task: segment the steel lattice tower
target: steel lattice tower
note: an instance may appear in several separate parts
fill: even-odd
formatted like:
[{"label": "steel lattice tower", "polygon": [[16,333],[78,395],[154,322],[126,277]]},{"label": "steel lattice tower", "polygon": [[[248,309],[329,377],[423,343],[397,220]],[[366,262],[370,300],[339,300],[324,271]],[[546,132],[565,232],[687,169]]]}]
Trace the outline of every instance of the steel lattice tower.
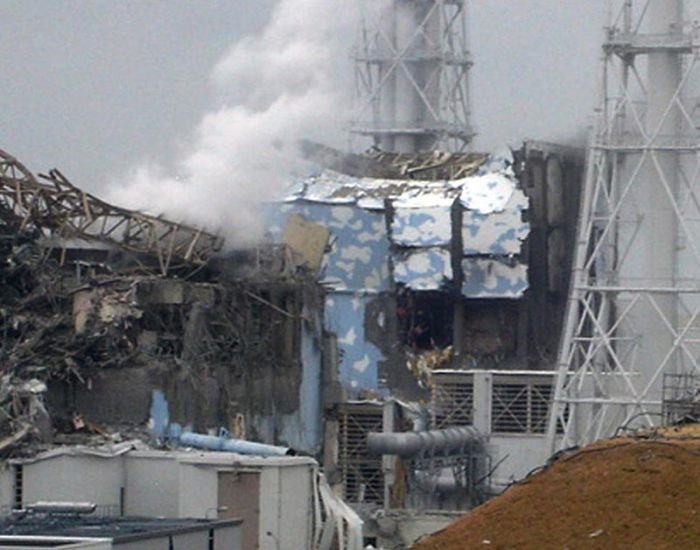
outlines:
[{"label": "steel lattice tower", "polygon": [[698,97],[700,40],[697,25],[690,24],[687,9],[695,6],[682,0],[616,0],[611,3],[611,21],[603,48],[602,99],[589,146],[586,177],[582,197],[572,285],[560,353],[557,380],[548,433],[549,451],[612,435],[618,427],[659,424],[663,376],[670,373],[700,372],[700,104]]},{"label": "steel lattice tower", "polygon": [[390,0],[386,2],[371,2],[364,1],[361,35],[355,54],[356,111],[351,131],[353,135],[372,137],[376,146],[385,151],[412,152],[437,149],[460,151],[465,149],[474,135],[470,122],[469,70],[472,65],[468,49],[467,32],[466,0]]}]

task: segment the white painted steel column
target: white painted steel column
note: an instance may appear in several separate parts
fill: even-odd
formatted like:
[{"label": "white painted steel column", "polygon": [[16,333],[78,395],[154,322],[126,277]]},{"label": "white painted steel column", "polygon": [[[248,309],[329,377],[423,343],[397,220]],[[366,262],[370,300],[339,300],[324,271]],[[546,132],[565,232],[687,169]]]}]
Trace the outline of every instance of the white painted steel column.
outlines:
[{"label": "white painted steel column", "polygon": [[[672,103],[680,84],[681,76],[680,55],[674,51],[657,47],[647,55],[647,94],[645,127],[647,138],[651,138],[646,158],[632,190],[633,198],[626,210],[628,223],[633,215],[638,223],[620,228],[618,258],[622,255],[628,240],[632,243],[629,255],[620,271],[620,286],[644,287],[650,289],[675,286],[677,263],[677,217],[670,193],[677,198],[678,184],[679,154],[673,151],[662,151],[657,148],[678,136],[679,111]],[[633,382],[640,392],[650,381],[665,360],[665,373],[672,369],[677,353],[668,360],[667,355],[673,346],[674,337],[662,321],[660,315],[666,318],[673,327],[677,327],[677,296],[673,293],[660,293],[651,292],[649,296],[655,305],[646,300],[636,306],[630,318],[630,335],[638,339],[639,346],[633,368],[641,375]],[[646,34],[661,41],[674,32],[679,32],[682,21],[682,0],[650,0],[646,17]],[[650,400],[661,400],[662,377],[659,376],[647,396]],[[618,309],[625,307],[632,296],[621,292]],[[633,169],[634,162],[628,162],[627,170]]]}]

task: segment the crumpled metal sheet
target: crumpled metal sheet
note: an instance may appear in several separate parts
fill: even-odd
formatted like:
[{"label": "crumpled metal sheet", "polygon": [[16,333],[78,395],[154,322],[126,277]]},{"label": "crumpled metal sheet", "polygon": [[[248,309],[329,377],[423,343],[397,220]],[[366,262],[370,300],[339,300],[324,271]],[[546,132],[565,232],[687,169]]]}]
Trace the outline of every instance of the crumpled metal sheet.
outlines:
[{"label": "crumpled metal sheet", "polygon": [[394,271],[394,280],[398,283],[402,283],[414,290],[438,290],[444,288],[445,284],[453,278],[453,273],[451,263],[451,257],[449,251],[441,248],[422,248],[413,250],[399,251],[393,255]]},{"label": "crumpled metal sheet", "polygon": [[500,172],[474,176],[462,181],[460,199],[462,206],[466,209],[478,212],[482,214],[490,214],[494,212],[500,212],[504,210],[512,195],[516,188],[516,183],[513,177]]},{"label": "crumpled metal sheet", "polygon": [[516,187],[515,176],[512,169],[512,157],[509,152],[498,156],[491,156],[482,165],[475,174],[471,171],[471,175],[459,179],[422,181],[410,179],[391,179],[356,177],[328,170],[294,181],[287,192],[284,202],[308,201],[313,203],[338,204],[352,204],[362,208],[377,210],[383,209],[386,200],[390,200],[395,208],[421,208],[451,205],[458,197],[466,208],[486,214],[502,211]]},{"label": "crumpled metal sheet", "polygon": [[523,212],[527,210],[528,204],[527,198],[521,190],[515,189],[501,211],[487,214],[469,210],[464,210],[462,214],[462,234],[463,252],[465,256],[476,255],[511,255],[520,253],[523,241],[529,236],[530,226],[528,222],[523,221]]},{"label": "crumpled metal sheet", "polygon": [[520,298],[528,287],[527,266],[520,263],[509,263],[495,259],[465,258],[462,262],[464,277],[462,293],[466,298]]},{"label": "crumpled metal sheet", "polygon": [[272,223],[267,227],[273,239],[279,240],[287,218],[290,214],[296,214],[325,227],[330,231],[330,245],[322,263],[319,276],[321,282],[336,290],[360,290],[379,291],[387,289],[390,283],[387,259],[389,251],[389,242],[386,230],[384,212],[367,210],[351,205],[332,205],[299,201],[282,205],[270,205],[268,215]]},{"label": "crumpled metal sheet", "polygon": [[[389,237],[395,246],[412,249],[394,254],[394,280],[415,289],[436,290],[453,277],[448,250],[452,238],[451,207],[458,200],[463,207],[463,252],[465,256],[511,256],[520,254],[522,243],[531,230],[521,214],[528,208],[528,199],[517,186],[509,150],[490,157],[471,176],[450,180],[426,181],[353,177],[328,170],[296,181],[277,214],[277,225],[271,226],[271,233],[279,238],[287,216],[294,213],[327,228],[331,233],[329,250],[325,256],[321,271],[321,281],[339,291],[382,291],[391,287],[388,269]],[[498,296],[499,289],[503,289],[505,298],[513,296],[521,284],[494,283],[489,276],[467,277],[468,296]],[[390,237],[387,233],[384,217],[387,202],[391,203]],[[464,263],[478,275],[481,263],[475,261]],[[507,264],[502,262],[494,270],[501,272]],[[513,277],[512,269],[500,277]]]},{"label": "crumpled metal sheet", "polygon": [[449,207],[406,208],[396,208],[391,222],[391,241],[399,246],[414,247],[448,246],[452,238],[451,211]]}]

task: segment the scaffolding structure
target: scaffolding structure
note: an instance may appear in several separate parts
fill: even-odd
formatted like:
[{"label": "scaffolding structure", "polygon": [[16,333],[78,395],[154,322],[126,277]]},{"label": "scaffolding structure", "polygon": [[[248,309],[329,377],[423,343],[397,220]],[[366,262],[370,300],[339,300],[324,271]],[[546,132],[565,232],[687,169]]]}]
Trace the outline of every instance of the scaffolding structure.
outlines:
[{"label": "scaffolding structure", "polygon": [[[698,98],[700,42],[697,24],[693,24],[688,9],[696,9],[692,2],[677,0],[614,0],[611,4],[611,21],[603,48],[602,94],[588,153],[586,180],[582,197],[571,290],[559,357],[558,373],[547,431],[549,452],[612,435],[619,426],[657,425],[661,418],[664,375],[700,372],[700,225],[700,103]],[[563,434],[557,434],[557,426],[563,425]]]},{"label": "scaffolding structure", "polygon": [[356,108],[351,135],[372,137],[375,147],[383,151],[406,153],[439,149],[445,151],[463,151],[475,135],[470,123],[469,70],[472,64],[468,48],[467,29],[466,0],[393,0],[383,3],[364,2],[360,41],[354,55],[355,64]]}]

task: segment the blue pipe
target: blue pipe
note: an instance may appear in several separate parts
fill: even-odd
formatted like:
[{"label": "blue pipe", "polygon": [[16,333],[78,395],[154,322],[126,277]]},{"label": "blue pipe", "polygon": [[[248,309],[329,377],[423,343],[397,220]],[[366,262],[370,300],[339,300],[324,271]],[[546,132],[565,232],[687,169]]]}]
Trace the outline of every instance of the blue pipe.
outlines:
[{"label": "blue pipe", "polygon": [[216,451],[223,451],[249,455],[268,456],[292,456],[296,454],[295,450],[285,447],[277,446],[229,438],[227,430],[222,430],[219,436],[213,436],[189,432],[184,432],[174,437],[180,445]]}]

